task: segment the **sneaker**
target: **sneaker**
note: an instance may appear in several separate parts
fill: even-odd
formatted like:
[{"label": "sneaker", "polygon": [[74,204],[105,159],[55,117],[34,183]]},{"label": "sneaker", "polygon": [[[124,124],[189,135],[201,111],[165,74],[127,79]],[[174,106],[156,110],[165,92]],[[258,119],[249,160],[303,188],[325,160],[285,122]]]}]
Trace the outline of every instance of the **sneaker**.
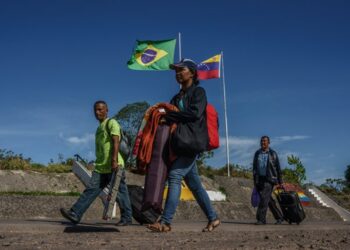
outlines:
[{"label": "sneaker", "polygon": [[254,224],[257,225],[266,225],[266,222],[260,221],[258,221]]},{"label": "sneaker", "polygon": [[278,219],[277,221],[276,219],[275,225],[279,225],[282,224],[283,220],[284,219]]},{"label": "sneaker", "polygon": [[117,226],[127,226],[132,224],[132,222],[129,222],[120,220],[116,225]]},{"label": "sneaker", "polygon": [[74,224],[78,224],[80,220],[79,219],[75,213],[71,210],[67,210],[63,208],[61,208],[60,211],[63,217],[67,219],[73,223]]}]

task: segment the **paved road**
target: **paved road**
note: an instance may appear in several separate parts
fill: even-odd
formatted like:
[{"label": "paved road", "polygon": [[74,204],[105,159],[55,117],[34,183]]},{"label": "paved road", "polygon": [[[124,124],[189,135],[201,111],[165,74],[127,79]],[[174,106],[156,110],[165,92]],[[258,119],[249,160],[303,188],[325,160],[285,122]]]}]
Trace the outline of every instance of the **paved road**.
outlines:
[{"label": "paved road", "polygon": [[37,220],[0,220],[0,249],[84,249],[88,248],[101,249],[123,248],[128,249],[267,249],[299,249],[304,248],[315,249],[350,249],[350,224],[338,222],[316,223],[309,222],[298,225],[282,225],[278,226],[270,224],[265,226],[256,226],[248,222],[226,221],[215,231],[211,233],[202,233],[201,230],[205,222],[178,222],[173,224],[173,231],[169,233],[156,233],[148,231],[144,226],[134,225],[126,227],[117,227],[112,223],[104,223],[100,221],[91,221],[75,226],[62,220],[49,220],[39,219]]}]

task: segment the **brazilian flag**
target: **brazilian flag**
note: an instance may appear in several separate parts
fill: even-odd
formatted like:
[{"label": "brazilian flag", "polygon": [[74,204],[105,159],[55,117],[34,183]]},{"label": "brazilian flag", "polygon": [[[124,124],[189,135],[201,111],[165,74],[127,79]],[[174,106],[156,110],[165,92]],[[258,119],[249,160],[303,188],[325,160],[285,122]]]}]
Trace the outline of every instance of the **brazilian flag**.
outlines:
[{"label": "brazilian flag", "polygon": [[174,54],[176,42],[176,39],[170,39],[172,40],[148,41],[141,41],[137,40],[137,45],[131,58],[128,62],[128,68],[134,70],[166,70],[170,69],[168,66],[174,62]]}]

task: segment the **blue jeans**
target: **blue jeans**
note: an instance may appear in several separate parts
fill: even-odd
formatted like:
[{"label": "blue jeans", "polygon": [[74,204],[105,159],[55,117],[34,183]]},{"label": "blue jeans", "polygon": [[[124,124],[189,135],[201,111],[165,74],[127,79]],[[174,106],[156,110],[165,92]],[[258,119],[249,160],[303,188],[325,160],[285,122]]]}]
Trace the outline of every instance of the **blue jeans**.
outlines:
[{"label": "blue jeans", "polygon": [[168,193],[165,206],[161,220],[161,222],[167,224],[171,224],[174,215],[178,204],[181,192],[181,184],[183,178],[187,185],[193,194],[197,202],[207,217],[209,221],[215,220],[218,217],[212,206],[208,195],[201,183],[196,164],[196,157],[179,157],[173,164],[170,170],[168,177]]},{"label": "blue jeans", "polygon": [[[77,201],[72,207],[71,209],[77,216],[80,220],[85,212],[93,202],[100,193],[109,183],[111,179],[112,174],[100,174],[96,172],[93,172],[88,186],[81,195]],[[129,197],[128,190],[125,179],[125,170],[118,170],[122,172],[122,177],[120,183],[116,200],[119,206],[121,215],[121,220],[125,222],[132,222],[132,212],[131,205]]]}]

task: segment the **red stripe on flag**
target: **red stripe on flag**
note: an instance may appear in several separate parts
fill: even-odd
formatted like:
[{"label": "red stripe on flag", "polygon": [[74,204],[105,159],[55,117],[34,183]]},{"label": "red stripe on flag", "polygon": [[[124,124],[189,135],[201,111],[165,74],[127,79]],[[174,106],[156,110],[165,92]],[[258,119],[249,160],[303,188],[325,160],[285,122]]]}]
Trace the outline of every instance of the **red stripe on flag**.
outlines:
[{"label": "red stripe on flag", "polygon": [[202,71],[198,70],[197,72],[198,78],[199,80],[203,80],[215,78],[219,78],[219,70]]}]

